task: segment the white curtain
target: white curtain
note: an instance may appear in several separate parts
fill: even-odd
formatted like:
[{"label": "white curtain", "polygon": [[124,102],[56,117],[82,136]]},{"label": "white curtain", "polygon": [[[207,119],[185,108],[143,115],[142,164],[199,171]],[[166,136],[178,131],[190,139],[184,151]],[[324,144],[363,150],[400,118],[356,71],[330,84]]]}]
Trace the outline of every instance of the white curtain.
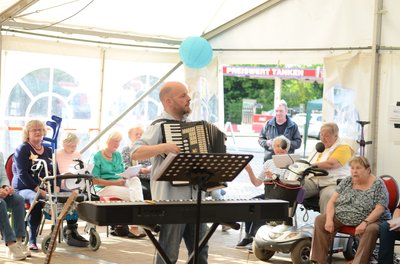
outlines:
[{"label": "white curtain", "polygon": [[189,87],[189,90],[191,98],[191,104],[192,112],[189,118],[194,121],[203,120],[213,123],[219,122],[219,112],[218,110],[219,106],[223,101],[223,96],[222,98],[218,96],[218,65],[217,60],[215,57],[210,64],[206,67],[199,69],[194,69],[185,67],[186,82]]},{"label": "white curtain", "polygon": [[[357,120],[369,121],[370,111],[369,107],[370,89],[369,90],[370,80],[371,58],[370,54],[359,52],[349,52],[339,55],[324,58],[325,75],[324,80],[323,109],[323,118],[325,122],[329,122],[333,121],[337,123],[339,127],[341,137],[349,140],[355,150],[359,149],[356,142],[360,135],[360,125],[357,124]],[[368,135],[369,127],[366,125],[366,138]]]}]

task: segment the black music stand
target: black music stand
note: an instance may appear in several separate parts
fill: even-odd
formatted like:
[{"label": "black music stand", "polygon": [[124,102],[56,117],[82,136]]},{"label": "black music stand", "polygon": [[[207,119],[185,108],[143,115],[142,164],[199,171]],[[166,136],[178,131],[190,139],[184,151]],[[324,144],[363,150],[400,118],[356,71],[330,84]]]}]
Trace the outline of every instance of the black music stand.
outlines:
[{"label": "black music stand", "polygon": [[[245,154],[231,154],[223,153],[219,154],[211,153],[201,153],[197,154],[193,153],[181,153],[177,154],[169,154],[160,167],[158,173],[154,175],[154,179],[159,181],[180,182],[187,182],[191,185],[195,185],[198,187],[197,198],[197,215],[195,239],[194,254],[194,264],[198,263],[197,262],[199,251],[205,245],[212,234],[207,234],[199,246],[200,225],[201,205],[202,196],[201,191],[207,191],[208,187],[220,183],[233,181],[236,177],[250,161],[253,157],[253,155]],[[216,224],[210,231],[214,232],[217,226]],[[162,258],[167,257],[166,255],[159,252]],[[188,264],[192,257],[188,259]],[[168,263],[166,258],[164,262]]]}]

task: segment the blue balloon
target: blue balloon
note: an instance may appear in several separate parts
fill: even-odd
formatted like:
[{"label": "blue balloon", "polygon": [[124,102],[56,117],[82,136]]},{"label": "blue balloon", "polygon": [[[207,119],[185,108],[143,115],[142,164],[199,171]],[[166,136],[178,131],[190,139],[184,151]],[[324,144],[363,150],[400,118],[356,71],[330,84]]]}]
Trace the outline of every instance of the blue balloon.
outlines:
[{"label": "blue balloon", "polygon": [[180,57],[183,62],[187,67],[194,68],[201,68],[207,66],[211,62],[213,54],[212,48],[208,41],[201,37],[187,37],[181,44],[179,51]]}]

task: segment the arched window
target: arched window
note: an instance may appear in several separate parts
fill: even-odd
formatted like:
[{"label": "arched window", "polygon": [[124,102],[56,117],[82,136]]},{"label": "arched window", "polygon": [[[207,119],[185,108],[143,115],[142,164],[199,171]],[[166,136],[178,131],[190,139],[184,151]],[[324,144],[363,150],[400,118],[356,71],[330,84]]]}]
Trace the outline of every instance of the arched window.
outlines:
[{"label": "arched window", "polygon": [[[24,126],[26,121],[32,119],[38,119],[44,121],[50,120],[51,115],[55,115],[63,118],[63,123],[76,124],[79,120],[86,121],[91,118],[91,108],[88,102],[88,94],[80,89],[78,81],[71,75],[64,71],[56,68],[39,68],[28,73],[17,81],[10,91],[5,109],[4,118],[4,124],[9,127],[20,127]],[[21,144],[21,130],[12,131],[6,130],[4,136],[5,145],[2,147],[6,150],[12,152],[15,147]]]},{"label": "arched window", "polygon": [[[135,77],[122,85],[118,94],[113,101],[112,107],[110,107],[108,115],[110,119],[117,117],[129,107],[149,89],[159,80],[159,78],[151,75],[141,75],[136,77]],[[127,128],[132,125],[139,123],[143,125],[146,125],[152,122],[160,114],[163,109],[159,99],[159,87],[157,87],[136,106],[126,116],[122,122],[121,126],[125,126],[130,123]]]},{"label": "arched window", "polygon": [[90,119],[91,115],[91,110],[88,103],[88,96],[85,92],[78,89],[79,86],[77,80],[69,74],[57,68],[41,68],[28,73],[17,82],[11,91],[9,96],[5,115],[7,120],[15,119],[16,117],[20,117],[22,121],[29,117],[30,119],[34,118],[45,119],[52,115],[56,115],[66,119]]}]

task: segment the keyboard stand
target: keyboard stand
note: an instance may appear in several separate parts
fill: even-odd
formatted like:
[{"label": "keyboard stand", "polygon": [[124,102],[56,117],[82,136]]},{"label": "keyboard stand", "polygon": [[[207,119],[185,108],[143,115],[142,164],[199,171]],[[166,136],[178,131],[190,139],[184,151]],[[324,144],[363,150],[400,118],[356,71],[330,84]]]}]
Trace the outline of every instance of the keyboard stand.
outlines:
[{"label": "keyboard stand", "polygon": [[[229,182],[236,178],[253,157],[253,155],[237,154],[211,154],[205,153],[201,154],[187,153],[180,153],[170,162],[157,180],[162,181],[167,181],[171,182],[178,181],[188,181],[190,185],[196,186],[197,190],[197,215],[194,250],[189,258],[188,263],[193,259],[193,263],[197,264],[199,252],[205,246],[209,239],[215,231],[219,224],[215,222],[200,243],[200,229],[202,191],[206,192],[209,184],[224,182]],[[169,264],[170,262],[159,244],[157,249],[165,263]]]}]

